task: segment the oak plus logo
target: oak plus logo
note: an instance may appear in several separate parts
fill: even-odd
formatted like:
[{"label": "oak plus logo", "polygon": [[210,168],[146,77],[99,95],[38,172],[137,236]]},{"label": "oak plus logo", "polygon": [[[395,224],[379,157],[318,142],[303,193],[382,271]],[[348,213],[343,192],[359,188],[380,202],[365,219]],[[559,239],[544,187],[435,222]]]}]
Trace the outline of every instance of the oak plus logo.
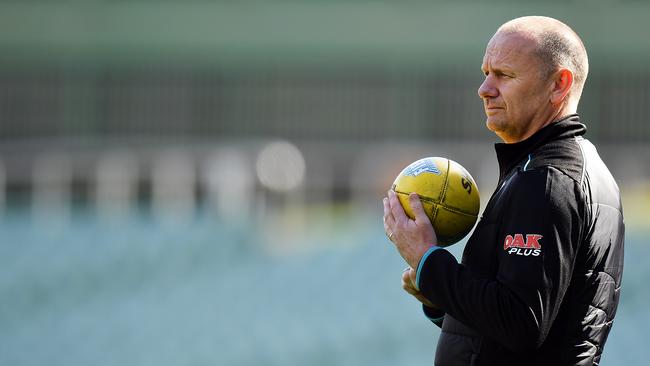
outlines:
[{"label": "oak plus logo", "polygon": [[504,241],[504,249],[509,255],[532,256],[539,256],[541,253],[541,246],[540,241],[544,236],[537,234],[515,234],[513,235],[507,235]]}]

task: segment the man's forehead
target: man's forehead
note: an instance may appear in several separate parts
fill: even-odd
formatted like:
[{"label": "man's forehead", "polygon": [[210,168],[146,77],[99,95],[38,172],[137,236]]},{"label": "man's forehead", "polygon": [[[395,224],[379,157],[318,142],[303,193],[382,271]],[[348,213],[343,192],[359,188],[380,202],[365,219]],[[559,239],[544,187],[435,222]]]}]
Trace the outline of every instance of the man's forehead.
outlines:
[{"label": "man's forehead", "polygon": [[515,33],[497,33],[492,37],[487,46],[483,62],[496,63],[516,64],[522,62],[530,62],[534,55],[535,45],[535,41],[528,37]]}]

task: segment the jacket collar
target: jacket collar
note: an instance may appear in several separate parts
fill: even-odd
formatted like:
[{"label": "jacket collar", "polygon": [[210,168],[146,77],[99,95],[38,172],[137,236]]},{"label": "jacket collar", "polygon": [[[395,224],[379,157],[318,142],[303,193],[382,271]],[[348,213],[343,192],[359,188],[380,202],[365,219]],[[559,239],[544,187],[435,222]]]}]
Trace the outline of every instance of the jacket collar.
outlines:
[{"label": "jacket collar", "polygon": [[495,148],[499,165],[499,181],[502,181],[505,177],[516,165],[520,163],[532,152],[542,145],[552,141],[584,135],[586,131],[586,126],[580,122],[578,114],[571,114],[560,119],[544,127],[525,140],[515,143],[510,144],[502,143],[496,143]]}]

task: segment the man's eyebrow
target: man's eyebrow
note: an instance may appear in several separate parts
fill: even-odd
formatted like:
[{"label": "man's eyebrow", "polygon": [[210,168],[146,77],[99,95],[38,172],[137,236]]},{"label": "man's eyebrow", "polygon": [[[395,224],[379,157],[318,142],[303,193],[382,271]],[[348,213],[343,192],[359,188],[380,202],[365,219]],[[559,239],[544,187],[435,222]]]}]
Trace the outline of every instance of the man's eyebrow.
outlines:
[{"label": "man's eyebrow", "polygon": [[496,74],[508,74],[512,73],[512,70],[506,66],[505,67],[501,66],[493,66],[489,68],[492,70],[490,71]]}]

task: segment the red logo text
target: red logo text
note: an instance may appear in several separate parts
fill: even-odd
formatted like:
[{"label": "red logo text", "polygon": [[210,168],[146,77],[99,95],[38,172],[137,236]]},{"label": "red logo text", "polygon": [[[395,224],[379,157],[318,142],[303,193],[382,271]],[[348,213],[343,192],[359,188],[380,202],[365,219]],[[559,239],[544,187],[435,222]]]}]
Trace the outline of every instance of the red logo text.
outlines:
[{"label": "red logo text", "polygon": [[537,234],[526,234],[524,239],[524,234],[515,234],[513,235],[507,235],[504,241],[504,250],[511,254],[526,256],[539,256],[541,253],[541,246],[540,241],[544,236]]}]

